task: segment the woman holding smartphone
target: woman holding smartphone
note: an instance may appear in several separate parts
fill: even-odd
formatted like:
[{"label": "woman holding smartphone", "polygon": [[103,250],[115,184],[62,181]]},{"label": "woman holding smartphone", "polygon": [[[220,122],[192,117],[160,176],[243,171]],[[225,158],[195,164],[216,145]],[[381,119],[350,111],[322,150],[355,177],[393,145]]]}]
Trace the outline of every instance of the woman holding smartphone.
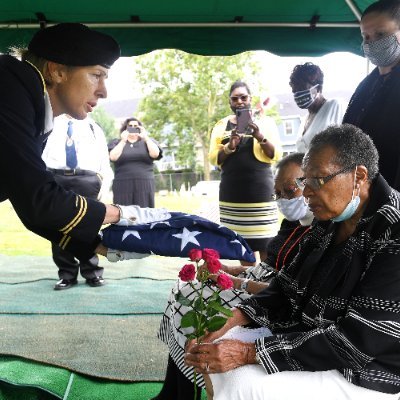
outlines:
[{"label": "woman holding smartphone", "polygon": [[112,189],[113,191],[113,202],[123,205],[134,204],[143,207],[154,207],[155,186],[153,165],[154,161],[162,158],[162,150],[154,140],[149,137],[148,133],[139,120],[135,118],[129,118],[125,120],[120,129],[121,135],[120,139],[114,139],[108,144],[110,159],[115,165],[115,175]]},{"label": "woman holding smartphone", "polygon": [[241,81],[236,81],[231,87],[229,93],[229,103],[233,114],[226,117],[216,124],[211,134],[209,158],[211,163],[221,169],[221,179],[219,196],[220,216],[221,223],[241,235],[247,242],[254,252],[259,252],[261,261],[265,259],[267,245],[270,239],[276,235],[278,228],[278,212],[274,197],[272,165],[281,158],[282,152],[280,147],[277,127],[272,117],[260,116],[253,120],[248,115],[251,108],[251,94],[248,85]]}]

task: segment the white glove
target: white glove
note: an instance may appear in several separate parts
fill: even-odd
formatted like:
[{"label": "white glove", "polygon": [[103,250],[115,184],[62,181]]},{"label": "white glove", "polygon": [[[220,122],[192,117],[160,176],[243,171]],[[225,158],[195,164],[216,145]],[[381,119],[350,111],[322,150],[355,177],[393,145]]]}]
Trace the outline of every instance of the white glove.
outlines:
[{"label": "white glove", "polygon": [[140,253],[130,252],[111,249],[110,248],[107,252],[107,258],[110,262],[114,262],[127,260],[132,259],[139,259],[144,258],[150,256],[150,254]]},{"label": "white glove", "polygon": [[120,210],[120,221],[115,225],[123,226],[127,226],[162,221],[171,218],[170,212],[164,208],[142,208],[136,205],[125,206],[121,205],[116,205]]}]

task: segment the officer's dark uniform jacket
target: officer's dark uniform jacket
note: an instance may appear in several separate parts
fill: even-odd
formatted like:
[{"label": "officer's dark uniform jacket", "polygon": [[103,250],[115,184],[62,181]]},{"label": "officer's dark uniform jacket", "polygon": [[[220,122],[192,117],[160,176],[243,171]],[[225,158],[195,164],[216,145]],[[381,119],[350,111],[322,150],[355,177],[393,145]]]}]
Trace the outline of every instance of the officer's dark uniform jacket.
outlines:
[{"label": "officer's dark uniform jacket", "polygon": [[28,229],[49,240],[72,253],[79,258],[86,259],[90,258],[99,241],[98,233],[105,216],[105,205],[65,190],[56,184],[51,173],[47,171],[41,155],[48,133],[44,132],[45,119],[44,82],[38,71],[27,62],[22,62],[11,56],[3,55],[0,59],[0,85],[1,89],[0,102],[0,202],[9,199],[22,222]]}]

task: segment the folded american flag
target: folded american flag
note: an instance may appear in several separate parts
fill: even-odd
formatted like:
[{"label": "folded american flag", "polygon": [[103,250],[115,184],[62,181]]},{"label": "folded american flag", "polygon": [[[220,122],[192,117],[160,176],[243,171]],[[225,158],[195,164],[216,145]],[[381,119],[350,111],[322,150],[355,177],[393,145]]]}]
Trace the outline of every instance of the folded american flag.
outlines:
[{"label": "folded american flag", "polygon": [[244,239],[233,231],[199,216],[175,212],[171,212],[171,218],[163,221],[131,226],[122,226],[112,225],[102,230],[103,244],[108,248],[131,252],[177,257],[187,257],[189,250],[209,248],[217,250],[220,255],[221,259],[231,259],[255,262],[254,254]]}]

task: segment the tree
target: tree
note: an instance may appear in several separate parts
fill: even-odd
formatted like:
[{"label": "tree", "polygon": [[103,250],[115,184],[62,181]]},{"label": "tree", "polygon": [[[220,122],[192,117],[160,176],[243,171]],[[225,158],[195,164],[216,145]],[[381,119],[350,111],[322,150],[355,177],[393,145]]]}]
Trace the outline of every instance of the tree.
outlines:
[{"label": "tree", "polygon": [[102,128],[105,134],[107,141],[109,141],[114,138],[118,137],[118,131],[115,126],[115,122],[113,117],[108,114],[101,106],[97,106],[94,110],[90,115],[93,120]]},{"label": "tree", "polygon": [[195,163],[195,147],[200,143],[202,150],[205,180],[209,180],[210,174],[210,168],[208,157],[210,133],[216,122],[231,112],[228,101],[228,93],[230,86],[235,80],[240,79],[248,83],[254,92],[260,90],[261,84],[257,82],[256,75],[259,70],[259,66],[250,52],[228,57],[208,57],[189,54],[176,50],[160,50],[135,58],[135,77],[143,86],[144,96],[139,106],[140,118],[148,129],[158,140],[166,143],[170,147],[178,145],[177,159],[194,169]]}]

